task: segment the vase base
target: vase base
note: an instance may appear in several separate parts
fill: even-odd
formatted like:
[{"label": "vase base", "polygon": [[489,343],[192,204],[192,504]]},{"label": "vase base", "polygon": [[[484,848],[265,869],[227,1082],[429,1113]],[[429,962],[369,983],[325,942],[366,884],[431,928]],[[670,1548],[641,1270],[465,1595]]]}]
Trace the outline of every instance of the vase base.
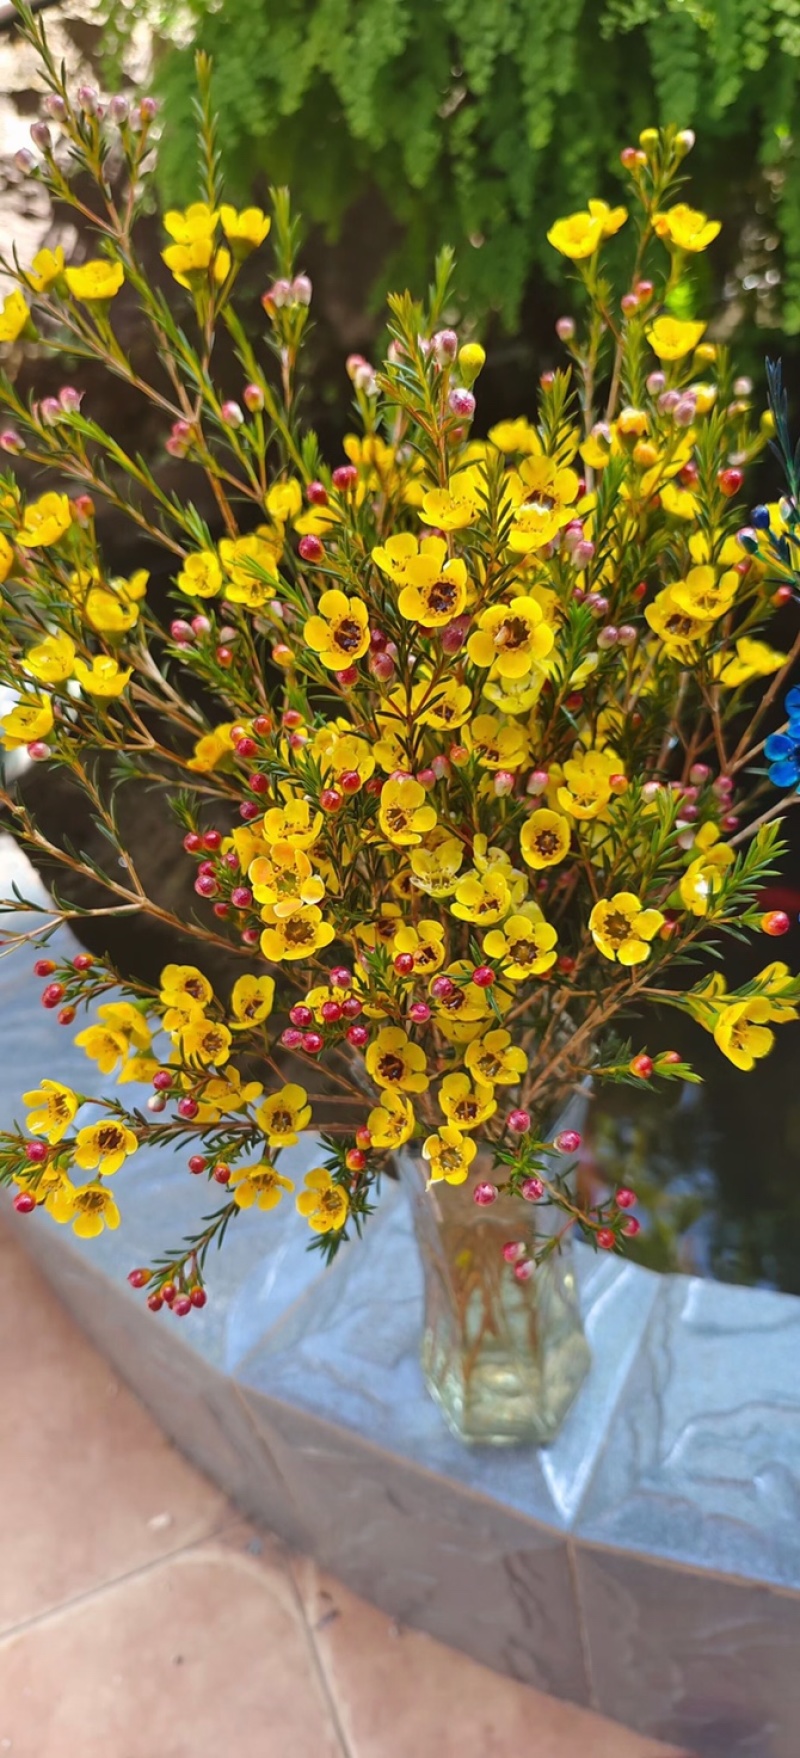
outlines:
[{"label": "vase base", "polygon": [[422,1363],[427,1391],[441,1411],[450,1430],[463,1444],[502,1446],[526,1445],[545,1446],[554,1440],[591,1366],[591,1353],[584,1337],[571,1337],[567,1348],[548,1359],[546,1376],[532,1364],[521,1368],[519,1359],[483,1359],[466,1377],[460,1360],[443,1361],[430,1334],[424,1340]]}]

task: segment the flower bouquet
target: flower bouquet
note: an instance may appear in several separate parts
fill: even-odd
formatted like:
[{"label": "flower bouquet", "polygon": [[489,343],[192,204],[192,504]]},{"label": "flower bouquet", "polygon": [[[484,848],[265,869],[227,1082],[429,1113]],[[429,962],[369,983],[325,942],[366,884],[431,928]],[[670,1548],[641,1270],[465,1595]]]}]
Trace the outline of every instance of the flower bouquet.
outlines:
[{"label": "flower bouquet", "polygon": [[[421,1237],[432,1238],[425,1359],[430,1383],[459,1433],[495,1438],[552,1434],[586,1368],[568,1248],[573,1237],[615,1253],[640,1229],[630,1189],[588,1190],[574,1170],[581,1130],[554,1121],[587,1083],[696,1080],[678,1053],[649,1054],[638,1021],[648,1001],[685,1010],[742,1071],[771,1049],[775,1027],[796,1016],[800,982],[771,957],[756,979],[728,991],[718,958],[728,936],[781,935],[789,919],[757,902],[780,854],[779,821],[800,766],[798,690],[778,731],[777,706],[800,643],[779,651],[765,636],[776,606],[796,604],[797,486],[778,379],[765,414],[692,311],[691,264],[720,228],[682,198],[688,132],[649,129],[622,153],[629,205],[593,201],[547,234],[578,280],[585,318],[559,320],[564,367],[543,374],[534,407],[474,435],[484,348],[453,328],[449,252],[441,253],[427,303],[393,296],[385,360],[348,359],[354,423],[332,465],[302,418],[298,367],[312,296],[286,191],[273,191],[271,213],[227,206],[218,183],[209,66],[198,61],[198,200],[164,216],[164,288],[146,278],[137,255],[136,216],[148,196],[159,125],[154,102],[68,90],[38,22],[20,6],[46,91],[23,168],[93,229],[91,258],[69,263],[60,248],[1,263],[13,284],[0,313],[6,474],[0,483],[0,680],[17,694],[1,725],[4,749],[62,769],[83,791],[112,854],[108,871],[73,844],[55,847],[8,783],[0,796],[20,842],[104,886],[109,916],[148,911],[192,939],[197,960],[166,965],[156,986],[121,978],[107,959],[82,952],[66,963],[46,956],[49,935],[81,910],[60,899],[5,943],[36,942],[43,1003],[76,1037],[97,1077],[79,1092],[42,1074],[24,1096],[25,1124],[0,1139],[0,1175],[22,1215],[40,1208],[85,1239],[124,1222],[125,1189],[143,1145],[164,1147],[212,1198],[196,1230],[129,1274],[151,1309],[184,1318],[205,1304],[209,1252],[248,1209],[294,1203],[326,1262],[369,1221],[382,1175],[400,1149],[418,1182]],[[14,353],[29,340],[71,364],[89,358],[149,402],[163,424],[163,443],[213,496],[214,521],[164,488],[159,469],[102,428],[77,387],[28,406],[14,388]],[[117,797],[132,779],[151,784],[180,826],[198,903],[188,922],[152,901],[118,829]],[[95,521],[104,500],[169,558],[175,615],[159,620],[143,568],[115,578],[103,563]],[[746,472],[773,434],[790,473],[788,498],[743,520],[736,503]],[[236,309],[240,269],[269,240],[274,268],[263,295],[264,337],[251,336]],[[123,348],[114,320],[118,300],[136,301],[151,334],[159,370],[150,381]],[[280,1156],[313,1128],[323,1082],[325,1125],[298,1190]],[[242,386],[235,400],[217,388],[214,343],[226,336]],[[210,949],[225,951],[239,972],[217,993],[203,967]],[[44,474],[40,494],[21,492],[13,457]]]}]

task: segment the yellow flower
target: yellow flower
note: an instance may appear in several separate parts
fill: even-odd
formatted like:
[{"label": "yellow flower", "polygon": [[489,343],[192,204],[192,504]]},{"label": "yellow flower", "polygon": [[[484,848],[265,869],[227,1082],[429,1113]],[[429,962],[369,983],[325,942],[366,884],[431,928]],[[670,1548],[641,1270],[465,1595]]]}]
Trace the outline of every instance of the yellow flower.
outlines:
[{"label": "yellow flower", "polygon": [[97,632],[115,634],[123,633],[135,626],[139,616],[138,600],[145,596],[149,574],[148,570],[136,570],[129,579],[115,578],[108,587],[93,585],[88,590],[83,608],[86,621]]},{"label": "yellow flower", "polygon": [[114,698],[120,696],[126,687],[132,674],[132,667],[122,668],[113,657],[103,654],[94,655],[90,666],[83,659],[77,658],[74,667],[74,674],[85,693],[103,698]]},{"label": "yellow flower", "polygon": [[271,221],[258,207],[250,207],[238,212],[231,206],[223,204],[220,209],[220,217],[224,234],[231,246],[234,258],[241,261],[263,243],[270,231]]},{"label": "yellow flower", "polygon": [[326,894],[324,880],[312,871],[311,862],[303,850],[288,848],[285,844],[273,845],[273,858],[258,856],[250,864],[248,874],[256,901],[265,906],[262,910],[262,919],[269,923],[295,914],[306,906],[320,903]]},{"label": "yellow flower", "polygon": [[524,553],[541,548],[552,540],[571,517],[572,504],[576,499],[579,485],[577,474],[570,468],[559,468],[551,458],[541,455],[526,459],[520,464],[519,472],[510,478],[509,489],[514,508],[514,520],[508,538],[509,548]]},{"label": "yellow flower", "polygon": [[431,688],[422,686],[421,700],[416,715],[421,725],[428,725],[440,731],[448,731],[459,727],[468,719],[472,705],[472,694],[468,685],[461,683],[454,677]]},{"label": "yellow flower", "polygon": [[111,1176],[121,1167],[125,1159],[133,1155],[138,1149],[137,1137],[132,1130],[113,1118],[107,1118],[101,1122],[83,1127],[78,1132],[75,1140],[74,1161],[83,1170],[98,1170],[101,1176]]},{"label": "yellow flower", "polygon": [[304,1190],[296,1197],[296,1207],[299,1214],[306,1219],[310,1228],[316,1233],[322,1234],[340,1230],[347,1220],[349,1209],[349,1198],[342,1186],[335,1183],[330,1173],[323,1168],[316,1168],[306,1174],[304,1180]]},{"label": "yellow flower", "polygon": [[[743,635],[735,642],[735,654],[728,657],[721,655],[713,657],[712,669],[723,685],[729,688],[737,688],[755,678],[769,675],[780,669],[786,660],[786,654],[772,648],[764,642]],[[723,661],[717,668],[717,660]]]},{"label": "yellow flower", "polygon": [[192,758],[188,762],[187,767],[199,773],[211,773],[219,763],[231,755],[233,749],[231,732],[234,722],[221,724],[208,733],[203,735],[196,741]]},{"label": "yellow flower", "polygon": [[714,567],[709,565],[701,565],[689,569],[685,579],[673,583],[671,587],[672,602],[694,619],[711,622],[729,610],[740,585],[739,577],[732,568],[719,575]]},{"label": "yellow flower", "polygon": [[673,587],[669,586],[660,591],[653,602],[645,607],[645,618],[651,628],[663,641],[668,653],[682,663],[689,663],[693,657],[693,645],[708,634],[708,624],[699,618],[691,616],[675,599]]},{"label": "yellow flower", "polygon": [[458,353],[458,364],[461,372],[462,380],[465,384],[472,384],[481,371],[486,361],[486,354],[484,348],[478,342],[469,342],[461,346]]},{"label": "yellow flower", "polygon": [[45,1077],[40,1081],[40,1087],[23,1094],[23,1102],[32,1108],[25,1120],[26,1129],[34,1135],[43,1135],[53,1145],[62,1140],[79,1107],[79,1099],[70,1087]]},{"label": "yellow flower", "polygon": [[127,1084],[133,1082],[144,1084],[149,1084],[154,1076],[159,1070],[161,1065],[154,1056],[131,1054],[123,1065],[117,1077],[117,1084]]},{"label": "yellow flower", "polygon": [[379,815],[380,827],[387,839],[395,846],[410,846],[419,844],[425,834],[436,825],[436,813],[434,808],[426,803],[426,791],[419,782],[409,778],[401,781],[386,781],[381,789]]},{"label": "yellow flower", "polygon": [[229,1025],[232,1031],[243,1031],[266,1020],[271,1012],[274,1003],[275,985],[274,980],[268,975],[257,977],[248,973],[236,980],[231,996],[231,1009],[234,1016]]},{"label": "yellow flower", "polygon": [[26,673],[40,682],[56,685],[65,681],[71,676],[76,652],[74,642],[65,633],[47,637],[39,644],[28,650],[22,663]]},{"label": "yellow flower", "polygon": [[205,237],[213,237],[220,214],[201,201],[192,204],[184,211],[170,210],[165,213],[163,219],[164,227],[170,237],[179,243],[186,244]]},{"label": "yellow flower", "polygon": [[693,520],[696,516],[698,508],[698,497],[690,490],[672,482],[665,482],[659,491],[663,509],[672,516],[684,519]]},{"label": "yellow flower", "polygon": [[266,540],[259,531],[232,540],[225,538],[219,542],[219,555],[225,575],[224,592],[227,600],[257,609],[274,597],[279,584],[277,575],[278,555],[274,544]]},{"label": "yellow flower", "polygon": [[646,334],[652,348],[660,360],[667,361],[678,361],[694,351],[706,329],[706,324],[702,322],[685,321],[663,315],[654,320],[647,330]]},{"label": "yellow flower", "polygon": [[703,251],[714,241],[721,229],[720,222],[710,221],[704,213],[694,209],[684,203],[679,203],[655,216],[653,222],[654,229],[658,236],[682,250],[694,253]]},{"label": "yellow flower", "polygon": [[720,833],[716,825],[706,822],[698,832],[693,845],[695,855],[679,883],[680,896],[685,908],[698,916],[706,916],[714,897],[720,890],[725,872],[735,860],[734,850],[720,839]]},{"label": "yellow flower", "polygon": [[444,531],[459,530],[474,524],[484,508],[486,491],[485,480],[481,472],[474,468],[468,468],[457,472],[452,476],[446,489],[437,488],[428,490],[424,493],[420,517],[424,523],[440,527]]},{"label": "yellow flower", "polygon": [[493,769],[515,770],[526,763],[530,754],[530,744],[525,730],[516,722],[503,722],[498,716],[483,714],[477,716],[466,730],[464,736],[465,747],[475,755],[481,766]]},{"label": "yellow flower", "polygon": [[124,270],[121,263],[96,258],[80,266],[66,268],[64,276],[68,290],[77,299],[84,302],[109,301],[118,293],[124,283]]},{"label": "yellow flower", "polygon": [[429,1082],[426,1072],[426,1057],[423,1050],[409,1040],[406,1033],[400,1027],[387,1027],[380,1030],[366,1051],[366,1063],[367,1071],[378,1086],[410,1092],[422,1092],[427,1090]]},{"label": "yellow flower", "polygon": [[465,1052],[464,1061],[476,1082],[483,1082],[491,1086],[497,1084],[516,1085],[528,1068],[528,1059],[523,1050],[513,1045],[510,1032],[497,1027],[471,1043]]},{"label": "yellow flower", "polygon": [[577,758],[570,759],[563,765],[564,785],[559,787],[557,793],[558,802],[562,809],[578,820],[587,820],[597,817],[611,798],[611,777],[620,771],[620,763],[615,753],[604,750],[589,750]]},{"label": "yellow flower", "polygon": [[768,997],[754,997],[748,1000],[738,1001],[721,1009],[713,1030],[714,1040],[718,1047],[736,1067],[744,1071],[751,1071],[756,1061],[767,1055],[774,1045],[774,1034],[764,1023],[775,1016]]},{"label": "yellow flower", "polygon": [[311,1109],[305,1089],[295,1083],[288,1083],[275,1094],[270,1095],[256,1111],[256,1120],[271,1148],[295,1146],[301,1132],[307,1128],[311,1118]]},{"label": "yellow flower", "polygon": [[379,1150],[393,1150],[412,1138],[415,1121],[412,1103],[396,1091],[386,1090],[379,1105],[370,1111],[367,1121],[372,1146]]},{"label": "yellow flower", "polygon": [[58,1222],[72,1223],[73,1230],[79,1238],[95,1238],[106,1228],[115,1229],[120,1225],[120,1213],[112,1195],[97,1182],[80,1188],[69,1185],[56,1192],[47,1205],[49,1211]]},{"label": "yellow flower", "polygon": [[222,587],[222,572],[218,558],[213,551],[204,550],[187,555],[183,567],[176,577],[176,583],[180,590],[190,597],[209,598],[217,595]]},{"label": "yellow flower", "polygon": [[0,318],[0,343],[12,343],[19,338],[29,321],[30,313],[23,295],[19,289],[15,289],[4,298]]},{"label": "yellow flower", "polygon": [[312,904],[294,912],[290,916],[265,927],[261,935],[260,943],[263,954],[270,962],[289,961],[308,957],[331,942],[334,937],[334,928],[324,920],[318,906]]},{"label": "yellow flower", "polygon": [[450,1124],[463,1131],[472,1131],[490,1118],[498,1109],[492,1086],[476,1078],[473,1083],[466,1073],[455,1073],[445,1077],[442,1082],[439,1097],[440,1107]]},{"label": "yellow flower", "polygon": [[25,276],[25,280],[34,292],[43,293],[63,274],[65,262],[63,247],[57,246],[54,251],[47,248],[41,249],[34,257],[30,269]]},{"label": "yellow flower", "polygon": [[124,1063],[128,1056],[130,1045],[127,1037],[124,1033],[109,1027],[91,1025],[76,1035],[74,1041],[98,1067],[102,1074],[112,1074],[119,1063]]},{"label": "yellow flower", "polygon": [[511,679],[523,678],[551,652],[554,640],[553,632],[544,620],[539,603],[532,596],[517,596],[510,603],[492,606],[479,617],[477,630],[470,636],[467,646],[468,655],[473,664],[482,667],[491,667],[498,676]]},{"label": "yellow flower", "polygon": [[456,1185],[463,1183],[469,1174],[470,1166],[477,1153],[476,1143],[453,1125],[445,1125],[423,1142],[422,1154],[430,1166],[429,1183],[444,1181]]},{"label": "yellow flower", "polygon": [[459,558],[447,559],[447,545],[444,539],[432,536],[422,539],[418,557],[409,560],[405,572],[406,583],[399,594],[398,607],[404,619],[418,622],[425,628],[441,627],[463,612],[467,601],[467,575],[465,562]]},{"label": "yellow flower", "polygon": [[14,552],[12,546],[4,535],[0,532],[0,584],[8,577],[14,562]]},{"label": "yellow flower", "polygon": [[588,211],[579,211],[556,221],[546,235],[548,240],[555,249],[572,260],[581,260],[593,254],[603,239],[616,233],[627,220],[627,211],[621,206],[611,208],[603,200],[593,199],[588,202]]},{"label": "yellow flower", "polygon": [[27,506],[24,512],[22,525],[17,535],[17,542],[21,548],[47,547],[56,544],[70,529],[72,522],[72,513],[68,496],[55,492],[48,492]]},{"label": "yellow flower", "polygon": [[29,697],[20,701],[10,712],[0,718],[3,745],[6,750],[13,751],[36,741],[46,740],[53,729],[54,723],[50,702],[47,696]]},{"label": "yellow flower", "polygon": [[506,454],[531,454],[541,451],[541,443],[538,433],[525,416],[499,422],[489,429],[488,439],[497,449]]},{"label": "yellow flower", "polygon": [[267,510],[272,518],[283,524],[296,517],[301,511],[303,503],[302,487],[296,478],[275,482],[269,490],[266,499]]},{"label": "yellow flower", "polygon": [[221,1066],[229,1059],[232,1040],[230,1031],[222,1024],[209,1019],[200,1012],[193,1014],[181,1031],[180,1038],[182,1054],[193,1064]]},{"label": "yellow flower", "polygon": [[336,727],[329,726],[320,729],[315,736],[311,748],[313,753],[319,760],[322,773],[336,783],[343,774],[356,774],[361,785],[368,780],[374,771],[375,759],[372,750],[366,740],[348,731],[342,732]]},{"label": "yellow flower", "polygon": [[262,1210],[271,1210],[278,1205],[284,1192],[293,1192],[295,1187],[293,1181],[265,1162],[260,1162],[249,1166],[238,1167],[232,1172],[229,1184],[238,1208],[249,1208],[255,1205]]},{"label": "yellow flower", "polygon": [[458,873],[463,861],[464,848],[459,839],[452,837],[445,837],[432,847],[412,849],[410,860],[415,887],[430,896],[440,898],[451,895],[455,888]]},{"label": "yellow flower", "polygon": [[242,1082],[239,1070],[227,1064],[219,1073],[206,1077],[201,1092],[197,1090],[194,1078],[184,1080],[184,1085],[191,1086],[199,1106],[196,1121],[201,1124],[218,1122],[222,1116],[237,1112],[254,1103],[263,1094],[263,1084],[256,1081]]},{"label": "yellow flower", "polygon": [[482,873],[471,871],[457,881],[455,892],[455,900],[450,907],[450,912],[461,920],[486,924],[499,921],[507,914],[511,904],[511,892],[507,877],[502,870],[489,870]]},{"label": "yellow flower", "polygon": [[369,621],[367,607],[361,599],[347,596],[337,588],[323,593],[319,603],[319,613],[306,620],[304,627],[305,639],[328,669],[338,671],[346,669],[365,653],[369,645]]},{"label": "yellow flower", "polygon": [[284,806],[270,808],[265,814],[263,822],[263,835],[274,859],[280,844],[289,849],[307,850],[316,842],[322,828],[323,816],[319,811],[314,812],[306,799],[289,796]]},{"label": "yellow flower", "polygon": [[445,958],[444,935],[444,926],[434,919],[422,919],[415,925],[405,925],[399,928],[393,939],[393,950],[395,954],[408,954],[413,957],[415,974],[431,974],[440,969]]},{"label": "yellow flower", "polygon": [[192,279],[206,274],[215,256],[213,237],[208,235],[196,238],[187,243],[175,243],[166,247],[161,254],[163,260],[177,282],[184,287],[191,287]]},{"label": "yellow flower", "polygon": [[[455,1043],[468,1042],[478,1035],[492,1016],[492,1009],[486,991],[470,981],[472,967],[464,961],[455,961],[448,966],[444,974],[450,977],[454,984],[453,992],[448,998],[432,997],[437,1027],[449,1041]],[[498,994],[495,999],[499,1004],[500,998]]]},{"label": "yellow flower", "polygon": [[165,1030],[181,1030],[193,1013],[203,1010],[213,998],[213,990],[209,981],[197,967],[170,963],[161,970],[159,998],[166,1009],[163,1020]]},{"label": "yellow flower", "polygon": [[589,928],[596,945],[603,955],[611,961],[617,960],[624,966],[631,966],[645,961],[650,955],[650,942],[663,924],[664,916],[658,909],[644,909],[636,895],[620,891],[609,899],[602,899],[594,906],[589,919]]},{"label": "yellow flower", "polygon": [[487,957],[503,962],[503,977],[515,983],[523,982],[550,969],[555,962],[557,936],[555,928],[542,918],[538,919],[528,915],[517,914],[509,917],[502,928],[494,928],[482,939],[483,950]]}]

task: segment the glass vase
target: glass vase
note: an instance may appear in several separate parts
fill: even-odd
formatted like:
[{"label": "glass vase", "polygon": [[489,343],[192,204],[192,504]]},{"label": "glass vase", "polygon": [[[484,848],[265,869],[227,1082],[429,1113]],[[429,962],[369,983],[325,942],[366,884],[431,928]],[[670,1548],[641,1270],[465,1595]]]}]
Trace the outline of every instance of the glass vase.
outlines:
[{"label": "glass vase", "polygon": [[399,1165],[412,1202],[416,1235],[424,1272],[424,1318],[422,1364],[426,1385],[452,1432],[465,1443],[545,1445],[554,1438],[589,1369],[591,1358],[577,1299],[573,1253],[569,1241],[537,1267],[527,1281],[518,1279],[502,1254],[505,1242],[521,1240],[531,1248],[549,1227],[554,1210],[506,1196],[483,1208],[474,1202],[472,1192],[478,1182],[491,1174],[492,1158],[477,1155],[472,1176],[461,1187],[439,1182],[427,1189],[428,1164],[414,1151],[404,1150]]}]

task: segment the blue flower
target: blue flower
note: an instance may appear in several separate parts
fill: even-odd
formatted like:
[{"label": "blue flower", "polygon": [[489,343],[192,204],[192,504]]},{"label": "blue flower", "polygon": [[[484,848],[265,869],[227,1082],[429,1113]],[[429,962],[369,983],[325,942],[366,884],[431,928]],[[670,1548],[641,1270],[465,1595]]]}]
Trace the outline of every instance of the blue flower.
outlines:
[{"label": "blue flower", "polygon": [[765,754],[769,764],[769,779],[779,788],[795,788],[800,792],[800,686],[796,686],[788,692],[785,702],[785,708],[789,723],[786,731],[770,735],[765,742]]}]

